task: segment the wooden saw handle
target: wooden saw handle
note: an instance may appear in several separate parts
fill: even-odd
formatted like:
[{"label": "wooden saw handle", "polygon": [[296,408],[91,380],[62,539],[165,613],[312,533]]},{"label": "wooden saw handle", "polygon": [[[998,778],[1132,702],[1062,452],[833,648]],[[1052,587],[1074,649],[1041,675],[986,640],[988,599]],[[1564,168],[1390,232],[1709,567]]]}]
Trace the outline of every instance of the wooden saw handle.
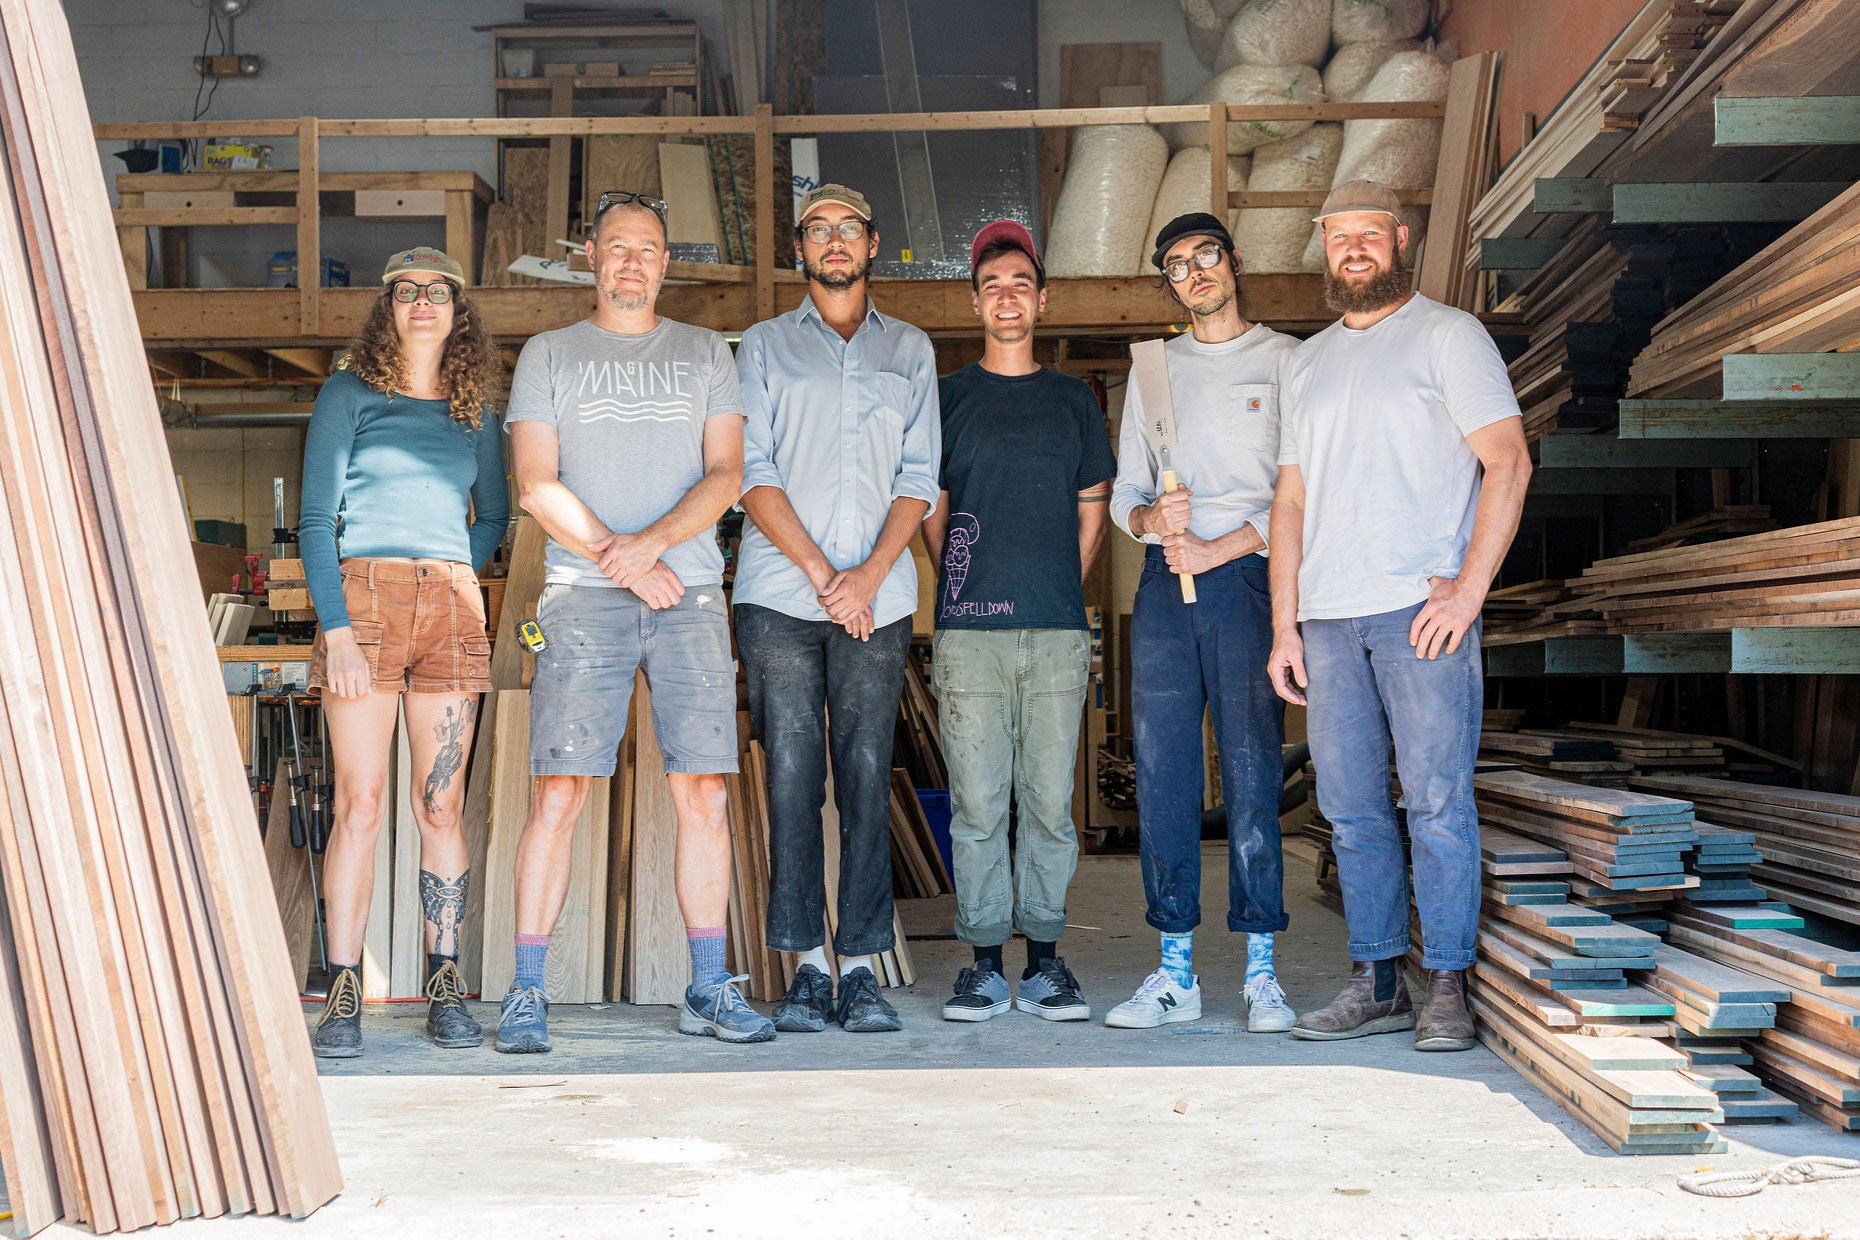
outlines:
[{"label": "wooden saw handle", "polygon": [[[1178,573],[1183,602],[1187,604],[1196,603],[1197,597],[1193,574],[1188,573]],[[1178,489],[1179,485],[1174,469],[1162,470],[1161,479],[1165,494],[1173,492]]]}]

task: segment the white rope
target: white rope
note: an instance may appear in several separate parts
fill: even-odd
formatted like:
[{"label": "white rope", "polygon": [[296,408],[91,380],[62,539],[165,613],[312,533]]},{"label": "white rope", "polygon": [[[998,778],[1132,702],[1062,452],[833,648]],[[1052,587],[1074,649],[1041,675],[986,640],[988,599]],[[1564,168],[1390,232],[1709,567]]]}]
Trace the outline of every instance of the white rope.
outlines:
[{"label": "white rope", "polygon": [[1777,1164],[1762,1171],[1728,1172],[1681,1177],[1679,1187],[1689,1192],[1710,1197],[1739,1197],[1757,1194],[1770,1184],[1802,1184],[1820,1180],[1860,1177],[1860,1160],[1820,1156],[1808,1156]]}]

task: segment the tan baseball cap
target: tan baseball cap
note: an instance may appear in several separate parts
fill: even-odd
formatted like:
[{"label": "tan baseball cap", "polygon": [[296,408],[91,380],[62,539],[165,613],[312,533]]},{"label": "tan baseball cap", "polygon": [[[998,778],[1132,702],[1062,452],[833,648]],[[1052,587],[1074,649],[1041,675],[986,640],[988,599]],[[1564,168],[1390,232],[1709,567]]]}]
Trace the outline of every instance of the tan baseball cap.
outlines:
[{"label": "tan baseball cap", "polygon": [[873,214],[865,198],[858,192],[836,183],[829,183],[820,186],[806,195],[798,206],[796,216],[797,222],[804,222],[812,212],[827,204],[839,204],[855,212],[861,219],[869,222]]},{"label": "tan baseball cap", "polygon": [[426,273],[440,275],[462,286],[466,284],[465,275],[461,264],[437,248],[426,246],[418,246],[396,253],[389,259],[381,283],[388,284],[405,275],[413,273]]},{"label": "tan baseball cap", "polygon": [[1355,180],[1333,188],[1327,196],[1318,214],[1313,217],[1314,222],[1320,222],[1329,215],[1350,212],[1379,212],[1391,215],[1399,223],[1402,218],[1399,199],[1394,191],[1382,183],[1366,180]]}]

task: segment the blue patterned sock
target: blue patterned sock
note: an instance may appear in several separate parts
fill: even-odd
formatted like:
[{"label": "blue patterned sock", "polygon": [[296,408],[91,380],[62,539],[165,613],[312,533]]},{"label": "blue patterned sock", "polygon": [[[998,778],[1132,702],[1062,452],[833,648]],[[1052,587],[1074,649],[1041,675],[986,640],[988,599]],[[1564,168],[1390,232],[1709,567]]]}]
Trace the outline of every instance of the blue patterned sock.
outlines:
[{"label": "blue patterned sock", "polygon": [[550,938],[546,935],[528,935],[518,934],[515,940],[515,986],[519,989],[535,988],[544,990],[544,973]]},{"label": "blue patterned sock", "polygon": [[1175,934],[1165,932],[1161,934],[1161,967],[1170,974],[1176,983],[1184,989],[1191,988],[1194,984],[1193,961],[1193,931]]},{"label": "blue patterned sock", "polygon": [[1247,935],[1247,961],[1244,981],[1250,983],[1257,975],[1274,973],[1274,947],[1275,935],[1270,932],[1256,933],[1250,931]]},{"label": "blue patterned sock", "polygon": [[691,963],[691,989],[697,992],[728,979],[729,975],[725,964],[727,927],[687,928],[687,940]]}]

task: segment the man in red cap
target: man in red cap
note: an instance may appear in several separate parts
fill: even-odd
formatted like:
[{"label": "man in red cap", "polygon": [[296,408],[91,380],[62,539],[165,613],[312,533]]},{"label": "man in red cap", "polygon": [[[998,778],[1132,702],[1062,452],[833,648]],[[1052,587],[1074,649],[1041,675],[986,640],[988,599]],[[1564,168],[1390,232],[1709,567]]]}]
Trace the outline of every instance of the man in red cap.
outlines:
[{"label": "man in red cap", "polygon": [[[1004,943],[1016,929],[1027,939],[1027,955],[1013,1004],[1047,1020],[1085,1020],[1091,1009],[1058,949],[1079,848],[1070,812],[1079,727],[1091,656],[1081,579],[1101,546],[1114,463],[1099,401],[1086,384],[1036,363],[1033,332],[1046,301],[1044,272],[1029,230],[1011,219],[984,225],[971,243],[973,302],[984,333],[983,358],[939,381],[943,434],[939,500],[923,527],[928,549],[940,567],[935,619],[934,673],[952,797],[951,837],[958,904],[955,932],[974,949],[974,965],[961,970],[943,1016],[958,1021],[984,1021],[1011,1006],[1003,964]],[[1010,873],[1009,789],[1014,790],[1018,825]]]}]

